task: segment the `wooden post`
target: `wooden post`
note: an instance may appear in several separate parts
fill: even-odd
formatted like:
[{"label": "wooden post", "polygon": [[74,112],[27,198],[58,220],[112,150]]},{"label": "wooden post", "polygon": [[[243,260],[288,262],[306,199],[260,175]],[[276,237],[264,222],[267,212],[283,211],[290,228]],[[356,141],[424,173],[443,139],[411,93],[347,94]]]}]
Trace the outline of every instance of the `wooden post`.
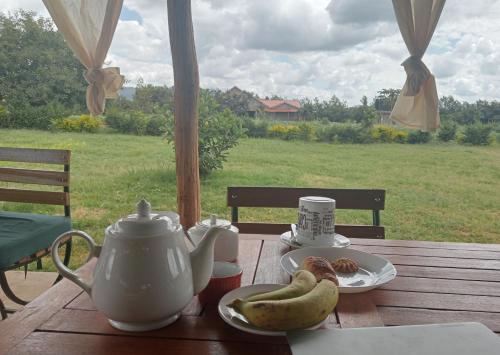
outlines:
[{"label": "wooden post", "polygon": [[195,46],[191,10],[191,0],[167,0],[169,33],[174,75],[174,107],[177,192],[178,211],[180,215],[182,225],[187,229],[195,224],[200,219],[200,190],[198,144],[198,113],[199,79],[198,67]]}]

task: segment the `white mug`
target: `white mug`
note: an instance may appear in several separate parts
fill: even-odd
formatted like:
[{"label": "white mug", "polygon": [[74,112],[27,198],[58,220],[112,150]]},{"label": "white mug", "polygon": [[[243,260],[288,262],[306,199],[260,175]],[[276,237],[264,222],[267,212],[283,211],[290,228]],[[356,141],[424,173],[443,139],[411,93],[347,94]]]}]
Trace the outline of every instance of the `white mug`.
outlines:
[{"label": "white mug", "polygon": [[328,246],[333,245],[335,234],[334,225],[335,227],[335,200],[327,197],[311,196],[307,196],[299,198],[299,208],[298,215],[297,234],[296,238],[299,243],[317,246]]}]

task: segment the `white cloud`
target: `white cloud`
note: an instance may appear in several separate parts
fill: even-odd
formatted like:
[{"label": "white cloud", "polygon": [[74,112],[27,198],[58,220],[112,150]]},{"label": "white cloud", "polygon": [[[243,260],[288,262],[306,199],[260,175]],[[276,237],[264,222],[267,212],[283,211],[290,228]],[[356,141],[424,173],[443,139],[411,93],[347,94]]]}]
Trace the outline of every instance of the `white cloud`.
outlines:
[{"label": "white cloud", "polygon": [[[203,87],[229,88],[236,85],[243,89],[251,90],[262,96],[278,94],[288,97],[328,97],[334,94],[354,105],[363,95],[373,97],[381,88],[402,87],[406,75],[400,64],[409,55],[396,24],[390,0],[193,0],[192,7],[201,83]],[[448,1],[424,60],[436,77],[439,95],[452,95],[464,100],[499,99],[500,81],[498,70],[500,63],[500,0],[477,0],[473,2],[465,1]],[[120,21],[107,60],[110,65],[119,66],[132,85],[140,76],[149,83],[173,85],[173,79],[168,34],[166,1],[148,0],[126,0],[124,6],[142,16],[142,21]],[[40,0],[2,0],[0,11],[11,11],[19,7],[38,11],[47,16]]]}]

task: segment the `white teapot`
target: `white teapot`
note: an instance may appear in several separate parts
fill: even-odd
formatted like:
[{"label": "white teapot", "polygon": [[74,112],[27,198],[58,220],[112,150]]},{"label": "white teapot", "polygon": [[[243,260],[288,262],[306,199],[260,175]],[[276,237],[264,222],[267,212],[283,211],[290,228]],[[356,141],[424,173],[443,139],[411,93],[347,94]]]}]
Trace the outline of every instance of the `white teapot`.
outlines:
[{"label": "white teapot", "polygon": [[[152,213],[150,204],[143,199],[137,206],[137,214],[133,214],[121,219],[106,228],[103,246],[97,246],[89,235],[81,231],[69,231],[59,236],[52,245],[52,258],[61,275],[72,281],[88,293],[96,307],[100,311],[109,319],[110,324],[116,328],[127,331],[145,331],[163,327],[178,319],[184,307],[208,284],[213,268],[214,241],[225,229],[217,227],[210,228],[193,252],[188,252],[184,239],[185,235],[177,214],[173,212]],[[73,235],[80,236],[86,240],[90,247],[90,254],[87,260],[93,257],[98,257],[91,284],[87,283],[62,263],[57,251],[62,240]]]}]

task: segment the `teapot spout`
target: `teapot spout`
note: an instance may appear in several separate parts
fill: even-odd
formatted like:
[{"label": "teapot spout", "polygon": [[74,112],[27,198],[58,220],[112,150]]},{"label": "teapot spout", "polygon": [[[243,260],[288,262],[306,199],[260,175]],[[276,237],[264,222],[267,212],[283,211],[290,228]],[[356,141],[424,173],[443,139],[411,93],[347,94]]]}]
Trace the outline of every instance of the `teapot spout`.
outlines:
[{"label": "teapot spout", "polygon": [[220,227],[211,227],[203,237],[195,249],[190,254],[190,258],[192,270],[194,294],[197,294],[203,290],[207,285],[212,274],[213,269],[214,245],[217,237],[226,230]]}]

